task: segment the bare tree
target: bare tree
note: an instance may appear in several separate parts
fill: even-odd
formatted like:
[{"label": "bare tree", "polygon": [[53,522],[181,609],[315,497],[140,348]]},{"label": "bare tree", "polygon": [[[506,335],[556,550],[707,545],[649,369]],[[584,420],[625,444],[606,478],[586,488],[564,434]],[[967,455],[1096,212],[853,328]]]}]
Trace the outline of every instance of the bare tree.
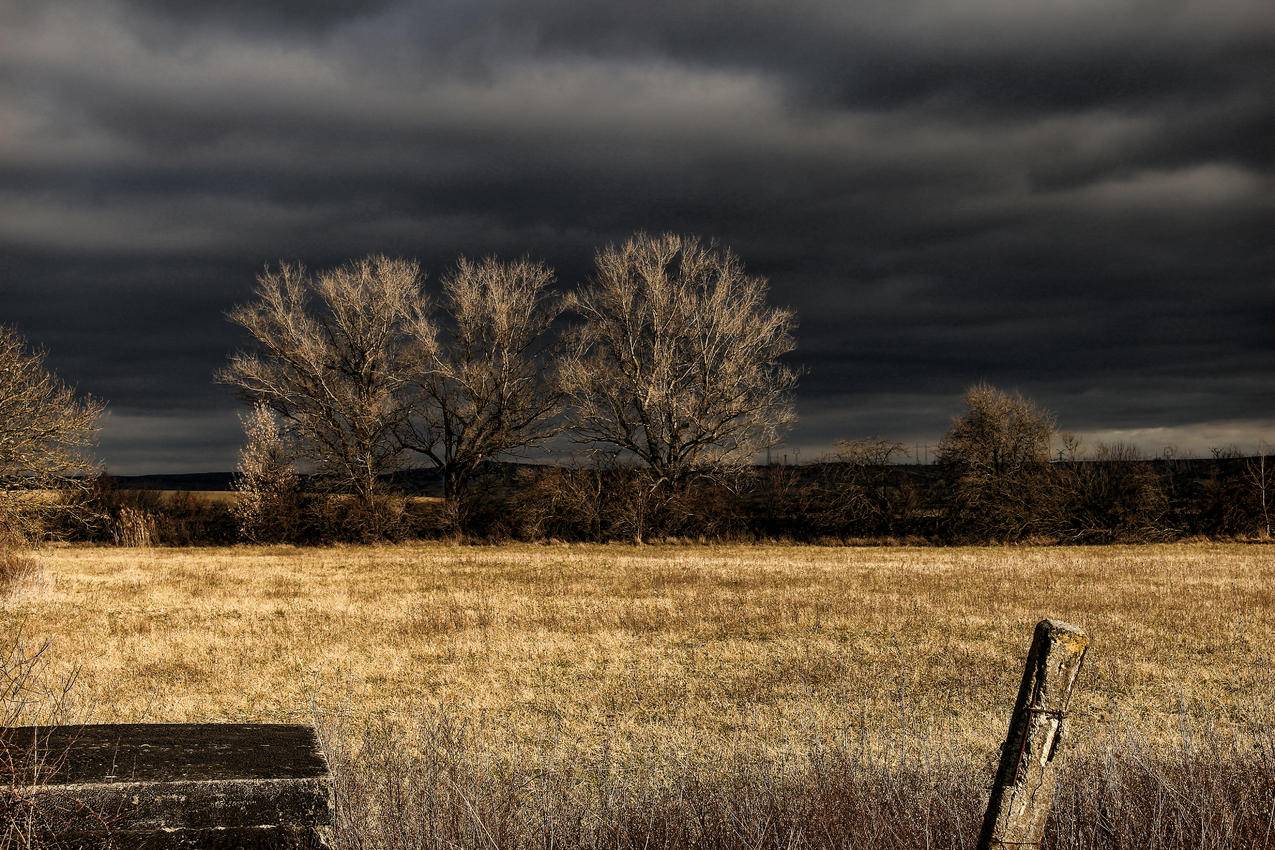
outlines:
[{"label": "bare tree", "polygon": [[1245,466],[1245,474],[1248,483],[1256,499],[1261,516],[1262,530],[1264,538],[1271,537],[1272,530],[1271,515],[1272,503],[1275,499],[1275,464],[1270,461],[1269,448],[1264,442],[1258,445],[1258,453],[1256,457],[1247,459]]},{"label": "bare tree", "polygon": [[443,473],[445,493],[457,523],[463,523],[464,504],[473,477],[483,463],[539,443],[552,435],[561,405],[553,380],[557,356],[548,337],[550,328],[562,309],[560,299],[552,296],[553,269],[526,258],[505,263],[490,257],[476,262],[463,257],[443,280],[442,297],[436,309],[419,305],[408,327],[413,343],[409,354],[412,380],[418,393],[413,416],[401,433],[404,446],[425,456]]},{"label": "bare tree", "polygon": [[[105,406],[99,401],[79,394],[45,366],[46,353],[31,349],[14,329],[0,326],[0,507],[0,536],[15,542],[37,536],[52,513],[70,509],[75,501],[65,498],[67,491],[83,491],[87,486],[86,476],[95,465],[90,453],[96,441],[98,422]],[[39,491],[57,491],[58,498],[50,498]]]},{"label": "bare tree", "polygon": [[866,439],[843,439],[837,441],[835,450],[828,461],[858,468],[884,468],[894,463],[896,457],[908,457],[908,452],[900,441],[876,438]]},{"label": "bare tree", "polygon": [[1055,429],[1052,416],[1019,393],[1008,393],[985,382],[969,387],[964,396],[965,412],[953,418],[950,429],[939,444],[939,462],[958,465],[973,473],[997,475],[1047,463],[1050,459],[1050,445]]},{"label": "bare tree", "polygon": [[254,542],[278,542],[287,539],[297,518],[297,502],[300,482],[293,463],[292,454],[276,413],[264,402],[257,402],[248,415],[241,417],[246,440],[240,452],[235,487],[238,496],[234,509],[242,538]]},{"label": "bare tree", "polygon": [[232,310],[229,318],[252,334],[258,350],[236,353],[217,378],[236,388],[250,400],[263,402],[279,414],[301,457],[313,464],[317,472],[353,494],[372,534],[380,533],[378,501],[382,476],[399,468],[402,455],[398,436],[410,413],[410,389],[405,361],[407,322],[420,299],[420,272],[416,262],[373,255],[312,276],[299,264],[284,264],[259,275],[255,301]]},{"label": "bare tree", "polygon": [[1041,529],[1043,522],[1054,514],[1047,503],[1053,487],[1048,473],[1051,443],[1056,428],[1051,415],[1020,394],[1006,392],[984,382],[970,387],[964,396],[965,411],[953,418],[950,429],[941,440],[938,451],[939,462],[954,472],[954,507],[959,534],[1007,539],[1019,538]]},{"label": "bare tree", "polygon": [[589,287],[569,298],[569,305],[580,318],[562,374],[562,385],[573,407],[572,427],[581,442],[620,450],[638,459],[648,474],[651,489],[676,494],[698,477],[716,478],[751,463],[759,451],[773,444],[794,419],[791,398],[798,374],[779,360],[793,349],[793,312],[768,306],[766,279],[746,273],[740,259],[727,249],[686,236],[637,234],[619,246],[599,250]]}]

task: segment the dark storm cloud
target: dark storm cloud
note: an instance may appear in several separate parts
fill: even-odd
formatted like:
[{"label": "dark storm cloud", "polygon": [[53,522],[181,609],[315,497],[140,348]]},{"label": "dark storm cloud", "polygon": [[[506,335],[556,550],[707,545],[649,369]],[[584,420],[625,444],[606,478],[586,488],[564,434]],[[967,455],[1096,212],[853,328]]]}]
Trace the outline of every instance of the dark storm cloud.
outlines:
[{"label": "dark storm cloud", "polygon": [[1106,439],[1130,436],[1148,446],[1256,440],[1274,421],[1275,255],[1269,235],[1275,220],[1275,12],[1263,2],[858,2],[583,4],[558,0],[503,2],[67,2],[14,3],[0,14],[0,315],[52,350],[54,364],[83,387],[113,402],[102,453],[118,469],[225,468],[235,446],[234,400],[209,379],[238,338],[222,317],[267,260],[294,256],[318,266],[371,250],[418,256],[435,275],[459,252],[535,253],[555,264],[568,284],[586,274],[592,247],[637,228],[690,230],[731,243],[799,315],[803,421],[791,443],[813,453],[838,437],[877,433],[934,441],[964,385],[981,377],[1018,386],[1056,409],[1064,426]]}]

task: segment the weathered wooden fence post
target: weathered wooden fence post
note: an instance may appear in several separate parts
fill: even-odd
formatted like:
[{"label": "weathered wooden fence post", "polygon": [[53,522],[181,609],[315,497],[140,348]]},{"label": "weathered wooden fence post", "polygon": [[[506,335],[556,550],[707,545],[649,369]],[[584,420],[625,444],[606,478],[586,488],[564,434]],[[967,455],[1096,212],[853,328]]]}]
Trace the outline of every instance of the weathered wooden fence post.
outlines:
[{"label": "weathered wooden fence post", "polygon": [[1063,725],[1072,691],[1088,647],[1089,638],[1081,629],[1065,623],[1046,619],[1037,624],[988,805],[978,845],[979,850],[1008,850],[1012,848],[1039,848],[1050,809],[1056,778],[1054,759],[1063,736]]}]

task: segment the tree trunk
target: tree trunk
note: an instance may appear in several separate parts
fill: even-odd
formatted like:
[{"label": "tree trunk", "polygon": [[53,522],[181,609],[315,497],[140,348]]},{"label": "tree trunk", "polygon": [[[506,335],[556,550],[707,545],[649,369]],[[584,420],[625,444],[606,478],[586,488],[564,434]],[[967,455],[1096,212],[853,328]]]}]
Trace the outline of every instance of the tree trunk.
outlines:
[{"label": "tree trunk", "polygon": [[446,515],[454,537],[458,540],[462,538],[467,529],[468,512],[466,502],[468,486],[468,476],[453,465],[444,468],[443,484]]}]

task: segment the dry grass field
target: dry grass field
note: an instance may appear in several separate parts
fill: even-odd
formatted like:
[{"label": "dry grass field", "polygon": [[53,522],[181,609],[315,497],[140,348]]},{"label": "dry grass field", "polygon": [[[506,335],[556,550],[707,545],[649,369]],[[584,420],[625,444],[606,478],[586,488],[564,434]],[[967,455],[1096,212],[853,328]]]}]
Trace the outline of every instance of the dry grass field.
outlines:
[{"label": "dry grass field", "polygon": [[[487,548],[436,544],[385,547],[155,550],[49,547],[38,554],[45,578],[0,603],[0,616],[32,637],[54,639],[47,674],[78,668],[75,713],[96,721],[311,720],[329,730],[338,761],[386,745],[426,760],[413,770],[459,770],[438,748],[457,747],[488,776],[574,776],[562,800],[588,795],[594,820],[625,782],[642,783],[644,798],[685,782],[731,784],[762,770],[770,787],[801,781],[823,755],[951,777],[963,789],[991,770],[1034,622],[1047,614],[1085,626],[1093,638],[1069,732],[1073,759],[1101,759],[1123,746],[1147,759],[1180,757],[1196,740],[1242,753],[1269,745],[1275,695],[1275,546],[1206,544],[1094,548],[832,548],[777,546],[507,546]],[[347,791],[373,808],[366,787]],[[379,782],[363,763],[363,786]]]},{"label": "dry grass field", "polygon": [[[225,504],[233,504],[239,496],[232,490],[141,490],[137,492],[158,494],[162,499],[171,500],[178,497],[185,498],[189,497],[206,502]],[[441,505],[444,500],[437,496],[424,496],[417,495],[406,497],[409,502]]]}]

